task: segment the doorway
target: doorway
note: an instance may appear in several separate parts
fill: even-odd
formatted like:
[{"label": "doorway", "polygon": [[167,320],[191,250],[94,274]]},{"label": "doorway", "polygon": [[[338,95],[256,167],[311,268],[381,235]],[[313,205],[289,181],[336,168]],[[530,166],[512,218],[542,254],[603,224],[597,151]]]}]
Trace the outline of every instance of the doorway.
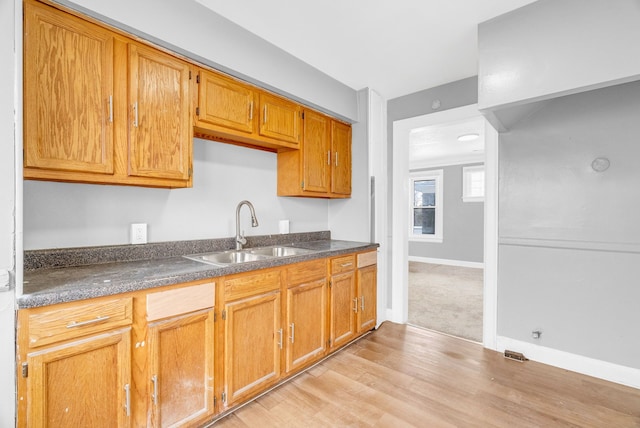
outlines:
[{"label": "doorway", "polygon": [[[480,116],[476,104],[397,121],[393,125],[394,156],[393,161],[392,254],[392,277],[393,285],[391,299],[391,319],[396,322],[406,323],[408,319],[408,281],[409,267],[408,240],[410,227],[409,223],[410,217],[407,212],[411,195],[409,176],[409,142],[411,131],[423,127],[475,118]],[[484,238],[483,309],[483,328],[482,341],[484,346],[490,349],[496,349],[496,309],[497,287],[497,150],[498,133],[486,120],[482,118],[484,126],[485,148],[484,160],[485,168]]]}]

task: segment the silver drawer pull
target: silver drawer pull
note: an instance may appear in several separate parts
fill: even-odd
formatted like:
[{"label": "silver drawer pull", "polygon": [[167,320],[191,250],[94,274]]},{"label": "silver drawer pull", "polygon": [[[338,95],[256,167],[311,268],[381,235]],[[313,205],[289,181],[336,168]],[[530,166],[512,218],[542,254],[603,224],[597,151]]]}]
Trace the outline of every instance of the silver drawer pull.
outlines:
[{"label": "silver drawer pull", "polygon": [[99,316],[94,319],[79,322],[73,321],[68,324],[67,324],[66,328],[72,328],[84,326],[99,323],[107,320],[111,317],[107,316]]},{"label": "silver drawer pull", "polygon": [[353,263],[351,262],[347,263],[345,263],[341,264],[341,267],[347,267],[352,266]]}]

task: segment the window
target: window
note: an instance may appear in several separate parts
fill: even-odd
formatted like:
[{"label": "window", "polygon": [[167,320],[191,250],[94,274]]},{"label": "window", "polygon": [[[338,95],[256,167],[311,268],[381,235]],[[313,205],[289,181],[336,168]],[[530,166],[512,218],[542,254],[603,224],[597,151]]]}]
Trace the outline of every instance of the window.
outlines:
[{"label": "window", "polygon": [[464,202],[480,202],[484,201],[485,175],[484,165],[479,165],[477,166],[463,167],[463,190],[462,197]]},{"label": "window", "polygon": [[435,170],[412,174],[411,179],[411,189],[412,193],[411,202],[409,240],[415,240],[437,242],[442,242],[443,206],[443,170]]}]

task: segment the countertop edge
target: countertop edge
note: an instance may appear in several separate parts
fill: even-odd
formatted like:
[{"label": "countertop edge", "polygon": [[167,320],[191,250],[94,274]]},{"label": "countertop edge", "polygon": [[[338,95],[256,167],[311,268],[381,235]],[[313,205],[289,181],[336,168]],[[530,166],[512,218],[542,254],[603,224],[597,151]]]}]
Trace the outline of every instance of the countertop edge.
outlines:
[{"label": "countertop edge", "polygon": [[[221,267],[188,260],[180,256],[139,261],[127,261],[96,265],[46,269],[34,272],[25,272],[25,284],[32,277],[41,282],[46,280],[48,274],[61,276],[66,272],[75,276],[74,280],[20,296],[17,300],[17,309],[27,309],[145,290],[201,280],[212,279],[228,275],[282,266],[320,258],[327,258],[351,253],[377,249],[380,244],[348,241],[325,240],[329,247],[333,243],[342,243],[344,248],[316,250],[306,254],[231,265]],[[154,271],[154,263],[161,265],[179,265],[183,270],[177,269],[174,273],[169,266],[167,275],[134,276],[127,277],[127,271]],[[113,281],[107,278],[109,270],[116,270],[126,278]],[[86,278],[82,278],[84,272],[92,269],[91,274],[87,273]],[[141,264],[145,265],[142,269]]]}]

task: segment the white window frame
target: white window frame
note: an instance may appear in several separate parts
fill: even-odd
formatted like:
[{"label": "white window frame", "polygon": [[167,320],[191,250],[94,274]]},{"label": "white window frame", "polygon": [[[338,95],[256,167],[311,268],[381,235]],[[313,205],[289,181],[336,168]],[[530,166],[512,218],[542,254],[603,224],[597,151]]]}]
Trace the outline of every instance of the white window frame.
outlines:
[{"label": "white window frame", "polygon": [[[411,173],[409,187],[410,191],[409,204],[409,230],[408,237],[409,241],[443,243],[443,228],[444,206],[443,177],[443,169],[438,170],[431,170]],[[414,215],[415,181],[435,180],[436,194],[435,219],[435,233],[432,235],[414,234]]]},{"label": "white window frame", "polygon": [[475,195],[471,195],[471,175],[476,172],[480,171],[484,173],[485,169],[484,164],[482,165],[468,166],[462,168],[462,179],[463,185],[462,196],[463,202],[484,202],[484,197],[486,184],[483,188],[483,192],[481,196]]}]

